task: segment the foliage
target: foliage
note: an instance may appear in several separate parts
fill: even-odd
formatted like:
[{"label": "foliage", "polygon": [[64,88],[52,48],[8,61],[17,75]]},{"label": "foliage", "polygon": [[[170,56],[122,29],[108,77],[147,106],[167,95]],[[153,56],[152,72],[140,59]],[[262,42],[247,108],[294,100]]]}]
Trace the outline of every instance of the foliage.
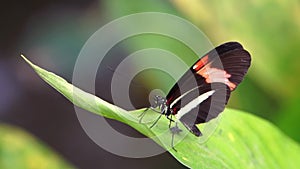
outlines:
[{"label": "foliage", "polygon": [[19,128],[15,127],[5,124],[1,124],[0,127],[0,168],[3,169],[63,169],[74,169],[75,167],[62,160],[62,157],[52,150],[43,143],[35,138],[31,135],[24,131]]}]

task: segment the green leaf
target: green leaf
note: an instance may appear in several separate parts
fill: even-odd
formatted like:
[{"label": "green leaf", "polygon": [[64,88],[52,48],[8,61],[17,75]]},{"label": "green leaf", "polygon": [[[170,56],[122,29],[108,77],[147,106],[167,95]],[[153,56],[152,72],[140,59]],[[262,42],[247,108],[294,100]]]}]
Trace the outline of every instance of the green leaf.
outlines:
[{"label": "green leaf", "polygon": [[24,131],[16,127],[5,124],[0,124],[0,168],[3,169],[63,169],[74,169],[75,167],[63,161],[61,157],[56,153],[42,143],[38,140]]},{"label": "green leaf", "polygon": [[[286,168],[290,169],[293,168],[298,169],[300,166],[300,148],[298,144],[286,136],[273,125],[266,121],[252,115],[237,110],[227,109],[217,118],[206,124],[198,125],[204,132],[206,127],[214,129],[214,126],[218,125],[208,140],[204,140],[206,133],[201,137],[196,137],[192,134],[188,132],[182,124],[179,124],[179,128],[183,130],[183,132],[175,136],[176,148],[177,152],[170,148],[172,135],[167,128],[169,122],[166,118],[162,118],[154,127],[150,129],[148,124],[138,122],[138,116],[145,110],[127,111],[104,101],[97,97],[79,89],[53,73],[47,71],[33,64],[23,56],[22,56],[31,67],[36,71],[38,75],[77,106],[102,116],[120,121],[134,128],[141,133],[151,138],[157,143],[168,150],[176,159],[184,165],[193,168],[228,168],[233,169],[248,168]],[[158,114],[151,111],[149,111],[143,121],[147,121],[157,118]],[[183,140],[178,142],[181,138]]]}]

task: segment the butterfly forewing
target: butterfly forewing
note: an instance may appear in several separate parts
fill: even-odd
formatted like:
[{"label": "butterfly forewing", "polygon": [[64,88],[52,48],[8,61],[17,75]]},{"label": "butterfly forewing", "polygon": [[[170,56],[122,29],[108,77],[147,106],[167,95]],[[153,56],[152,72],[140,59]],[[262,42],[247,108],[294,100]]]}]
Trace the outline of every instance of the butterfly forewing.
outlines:
[{"label": "butterfly forewing", "polygon": [[[192,66],[191,70],[195,73],[205,78],[207,83],[209,81],[206,77],[210,74],[214,79],[214,74],[209,72],[211,72],[215,70],[220,70],[220,72],[224,71],[230,77],[228,78],[229,82],[227,83],[228,87],[232,90],[234,90],[239,83],[243,80],[244,76],[247,72],[250,65],[251,60],[250,55],[239,43],[235,42],[229,42],[219,46],[214,50],[210,51],[210,52],[200,59]],[[206,64],[201,64],[204,63]],[[199,65],[201,66],[196,66]]]}]

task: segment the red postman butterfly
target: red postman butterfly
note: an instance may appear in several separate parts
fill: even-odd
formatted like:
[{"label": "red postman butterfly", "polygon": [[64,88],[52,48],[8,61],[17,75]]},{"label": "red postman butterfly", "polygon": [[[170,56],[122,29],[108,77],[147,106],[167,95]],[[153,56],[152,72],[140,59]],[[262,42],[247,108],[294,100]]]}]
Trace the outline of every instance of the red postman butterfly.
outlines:
[{"label": "red postman butterfly", "polygon": [[[173,133],[173,136],[181,131],[177,126],[177,121],[180,121],[192,133],[196,136],[201,136],[202,134],[195,124],[207,122],[216,117],[223,111],[232,91],[235,90],[238,85],[243,79],[249,68],[251,61],[250,54],[237,42],[227,42],[217,47],[206,54],[195,63],[175,84],[165,98],[159,96],[155,96],[154,103],[149,109],[157,110],[154,108],[160,108],[160,115],[159,117],[151,127],[153,127],[163,114],[170,120],[170,129]],[[176,116],[176,123],[175,127],[171,127],[171,122],[175,122],[172,118],[172,116]],[[148,109],[146,109],[142,115],[140,121],[145,114]]]}]

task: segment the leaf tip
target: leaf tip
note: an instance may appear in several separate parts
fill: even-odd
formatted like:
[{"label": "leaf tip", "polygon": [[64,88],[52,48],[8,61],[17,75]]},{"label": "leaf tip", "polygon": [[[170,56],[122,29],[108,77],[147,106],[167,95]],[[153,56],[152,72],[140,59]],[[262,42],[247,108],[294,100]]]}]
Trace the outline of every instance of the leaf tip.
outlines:
[{"label": "leaf tip", "polygon": [[34,68],[35,66],[31,61],[27,59],[25,55],[22,53],[20,53],[20,55],[25,61],[27,63],[32,67]]},{"label": "leaf tip", "polygon": [[22,52],[20,55],[27,63],[31,63],[30,62],[25,56]]}]

